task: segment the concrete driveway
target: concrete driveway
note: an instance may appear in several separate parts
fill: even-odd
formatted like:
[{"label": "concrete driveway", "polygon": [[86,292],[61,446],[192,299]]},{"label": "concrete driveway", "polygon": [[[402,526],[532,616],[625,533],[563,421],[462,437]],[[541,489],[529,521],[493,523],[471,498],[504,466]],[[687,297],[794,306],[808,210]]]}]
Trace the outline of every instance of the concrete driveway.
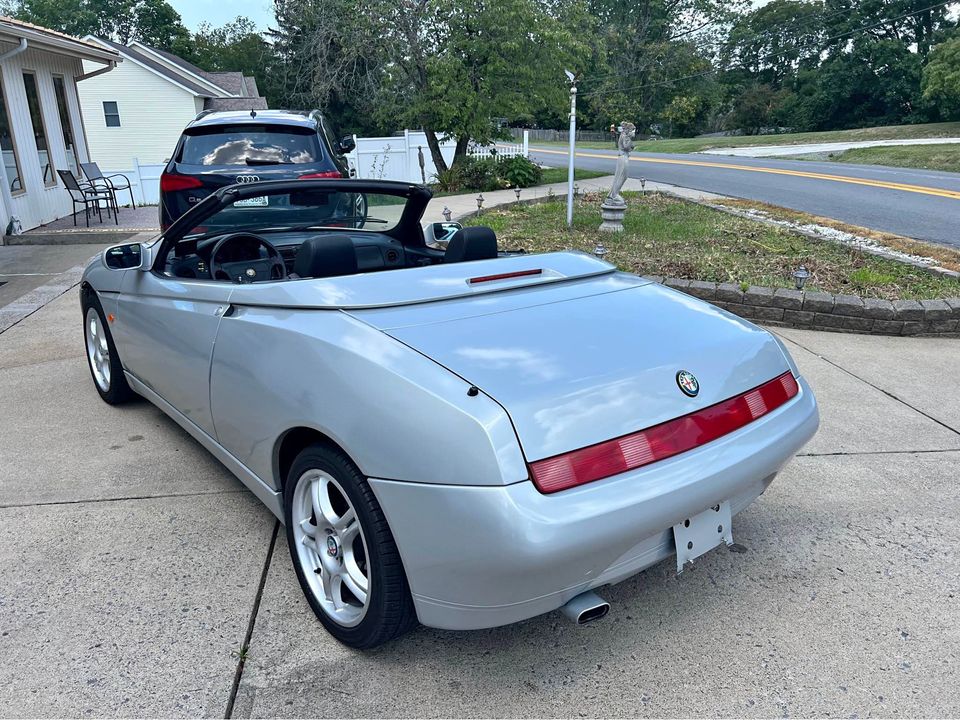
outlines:
[{"label": "concrete driveway", "polygon": [[952,716],[960,712],[960,341],[781,332],[822,403],[822,430],[757,503],[737,517],[733,533],[746,552],[713,551],[679,576],[667,562],[602,593],[613,605],[607,619],[578,628],[553,613],[518,625],[470,634],[421,629],[372,653],[351,652],[330,639],[306,607],[274,519],[231,475],[165,416],[146,403],[111,409],[97,398],[82,353],[80,318],[75,288],[0,335],[0,716],[223,716],[229,709],[234,716]]}]

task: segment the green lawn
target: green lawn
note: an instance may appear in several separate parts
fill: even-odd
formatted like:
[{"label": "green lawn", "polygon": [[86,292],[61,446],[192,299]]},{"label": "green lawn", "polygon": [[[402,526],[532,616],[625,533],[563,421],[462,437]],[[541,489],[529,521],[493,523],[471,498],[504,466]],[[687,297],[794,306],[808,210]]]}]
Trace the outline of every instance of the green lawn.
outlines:
[{"label": "green lawn", "polygon": [[[551,184],[566,181],[568,170],[565,168],[544,168],[543,173],[542,184]],[[574,176],[575,180],[586,180],[605,176],[611,173],[607,173],[580,169],[575,169]]]},{"label": "green lawn", "polygon": [[600,194],[584,195],[575,208],[573,231],[564,228],[565,204],[561,200],[531,205],[520,205],[484,212],[482,219],[472,218],[467,222],[493,227],[503,249],[523,249],[533,253],[571,248],[591,252],[601,239],[610,252],[606,258],[628,272],[749,285],[793,287],[792,272],[802,263],[812,274],[807,287],[828,291],[891,299],[952,297],[960,293],[960,283],[953,279],[937,277],[905,264],[867,254],[827,241],[815,241],[788,231],[657,193],[625,193],[629,204],[623,233],[612,235],[598,232]]},{"label": "green lawn", "polygon": [[781,156],[785,159],[813,160],[862,164],[869,164],[954,172],[960,172],[960,144],[946,144],[881,147],[856,148],[834,153],[821,153],[787,156]]},{"label": "green lawn", "polygon": [[[948,137],[960,137],[960,122],[874,127],[851,130],[797,133],[774,135],[666,139],[657,141],[640,141],[635,143],[635,150],[641,152],[682,153],[696,152],[714,148],[771,145],[915,138]],[[615,147],[612,142],[577,142],[578,149],[611,149]],[[567,143],[532,143],[547,146],[568,147]]]}]

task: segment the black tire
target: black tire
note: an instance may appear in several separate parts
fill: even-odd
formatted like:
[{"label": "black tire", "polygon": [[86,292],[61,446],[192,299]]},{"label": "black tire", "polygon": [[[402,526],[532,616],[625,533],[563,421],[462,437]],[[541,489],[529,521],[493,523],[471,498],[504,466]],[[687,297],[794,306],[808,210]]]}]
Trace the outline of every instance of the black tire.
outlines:
[{"label": "black tire", "polygon": [[[137,397],[136,393],[128,385],[123,370],[102,306],[95,292],[90,289],[85,289],[81,296],[81,304],[83,316],[84,340],[85,357],[96,389],[101,398],[109,404],[114,405],[125,403]],[[94,370],[93,363],[87,350],[88,334],[90,330],[87,320],[88,313],[92,308],[97,314],[109,351],[110,376],[108,389],[104,390],[99,381]]]},{"label": "black tire", "polygon": [[[408,631],[417,625],[416,613],[398,549],[380,506],[366,479],[349,459],[337,450],[322,444],[313,444],[301,451],[292,464],[284,485],[284,512],[287,543],[298,581],[310,606],[327,631],[343,644],[358,649],[369,649],[382,644]],[[365,543],[366,562],[365,566],[369,581],[369,603],[360,623],[348,627],[339,623],[326,612],[306,577],[307,572],[317,572],[302,565],[294,530],[294,500],[298,483],[308,472],[318,470],[331,476],[345,493],[357,516]]]}]

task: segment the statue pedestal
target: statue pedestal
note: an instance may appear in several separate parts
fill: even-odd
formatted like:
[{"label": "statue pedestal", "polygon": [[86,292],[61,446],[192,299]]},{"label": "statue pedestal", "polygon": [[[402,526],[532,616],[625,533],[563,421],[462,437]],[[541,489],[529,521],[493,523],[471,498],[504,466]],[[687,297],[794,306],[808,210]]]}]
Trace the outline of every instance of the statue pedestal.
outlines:
[{"label": "statue pedestal", "polygon": [[627,207],[625,203],[623,204],[611,203],[609,200],[602,203],[601,208],[601,214],[602,222],[599,228],[600,231],[609,232],[622,232],[624,229],[623,222]]}]

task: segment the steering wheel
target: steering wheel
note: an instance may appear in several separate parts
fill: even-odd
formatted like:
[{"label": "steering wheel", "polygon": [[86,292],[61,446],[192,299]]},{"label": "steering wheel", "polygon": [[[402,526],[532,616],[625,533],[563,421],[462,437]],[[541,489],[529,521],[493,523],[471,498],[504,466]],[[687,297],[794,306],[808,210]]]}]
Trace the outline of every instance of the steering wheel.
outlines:
[{"label": "steering wheel", "polygon": [[[239,232],[226,235],[216,243],[210,255],[209,266],[210,278],[217,280],[229,280],[240,284],[259,281],[283,279],[287,276],[285,264],[277,248],[267,240],[255,234]],[[225,249],[229,249],[244,240],[249,246],[240,251],[240,255],[256,255],[250,259],[224,260],[219,259],[225,254]],[[261,258],[259,250],[260,246],[266,250],[267,258]],[[250,252],[256,247],[256,252]]]}]

